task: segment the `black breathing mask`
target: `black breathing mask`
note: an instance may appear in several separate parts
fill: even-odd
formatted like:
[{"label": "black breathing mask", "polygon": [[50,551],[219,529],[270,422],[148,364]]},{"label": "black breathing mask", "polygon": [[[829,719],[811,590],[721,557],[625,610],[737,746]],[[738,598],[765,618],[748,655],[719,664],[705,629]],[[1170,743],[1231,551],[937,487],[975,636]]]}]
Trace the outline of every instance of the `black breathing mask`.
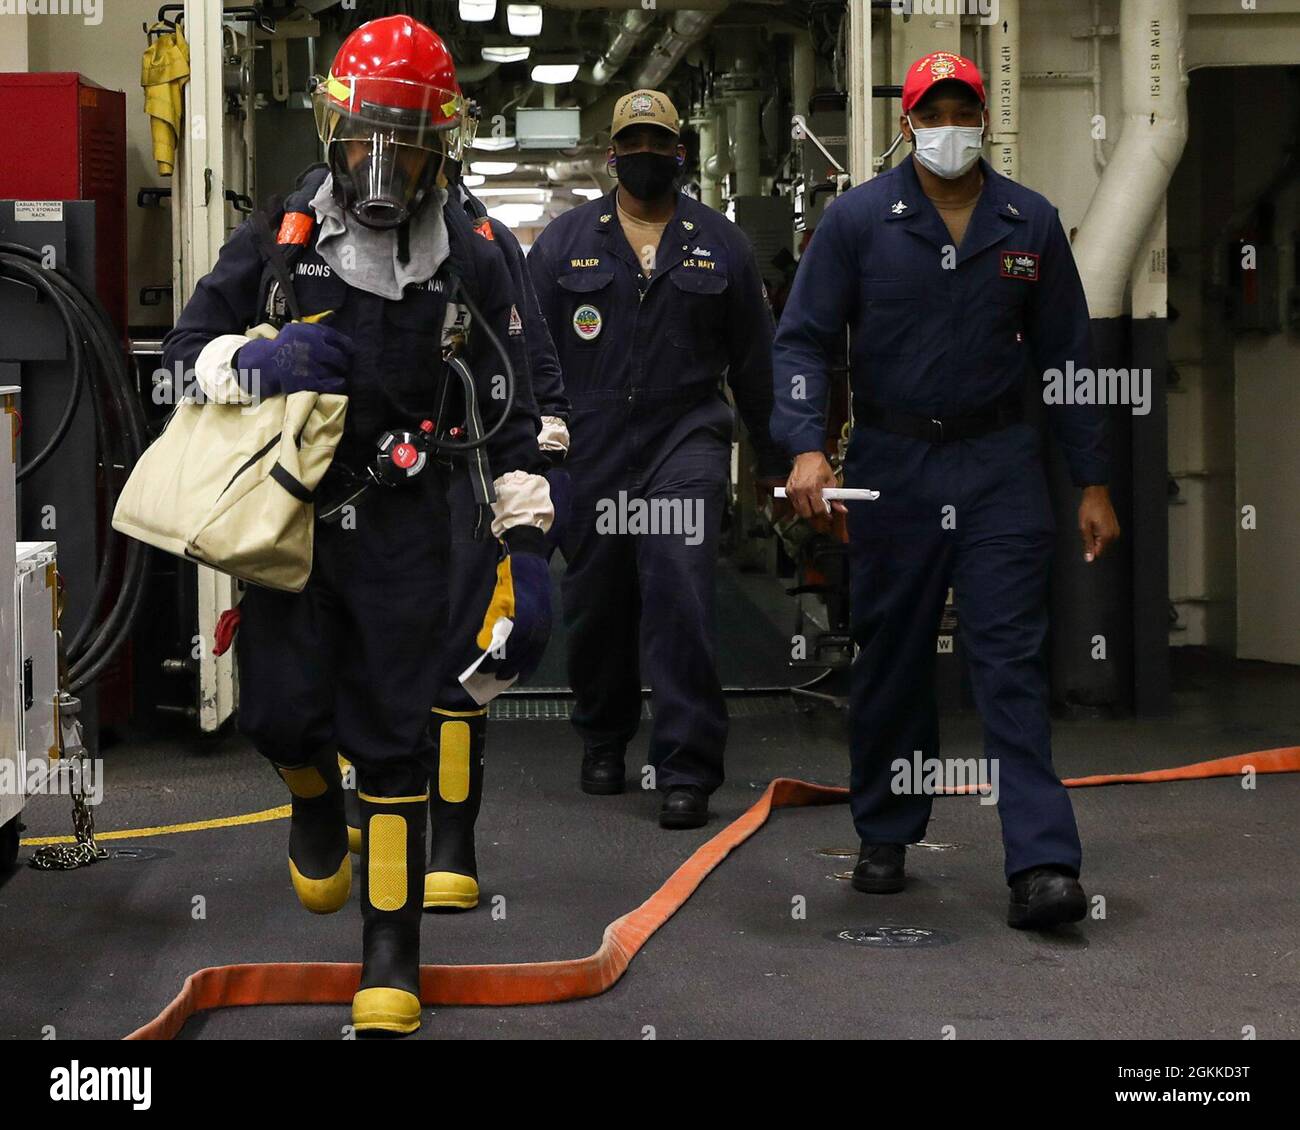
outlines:
[{"label": "black breathing mask", "polygon": [[644,151],[618,155],[614,159],[613,164],[620,184],[635,198],[646,201],[659,199],[674,187],[681,165],[677,155]]}]

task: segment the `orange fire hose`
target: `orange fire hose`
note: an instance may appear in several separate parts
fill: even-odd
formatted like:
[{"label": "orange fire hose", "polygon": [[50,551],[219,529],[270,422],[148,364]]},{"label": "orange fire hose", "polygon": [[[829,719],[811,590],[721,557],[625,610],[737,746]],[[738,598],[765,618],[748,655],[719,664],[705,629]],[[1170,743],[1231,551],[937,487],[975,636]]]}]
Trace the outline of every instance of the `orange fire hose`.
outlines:
[{"label": "orange fire hose", "polygon": [[[761,828],[774,809],[840,803],[847,799],[847,789],[778,777],[751,808],[695,851],[645,903],[606,926],[600,948],[585,958],[533,963],[421,967],[421,1001],[426,1005],[515,1005],[559,1002],[598,995],[616,984],[644,943],[669,920],[727,855]],[[353,963],[262,963],[204,968],[188,976],[179,994],[154,1018],[125,1039],[172,1039],[192,1015],[205,1010],[246,1005],[348,1004],[358,989],[361,965]],[[1284,747],[1155,771],[1091,776],[1064,780],[1067,787],[1180,781],[1235,776],[1252,769],[1259,774],[1300,772],[1300,747]]]}]

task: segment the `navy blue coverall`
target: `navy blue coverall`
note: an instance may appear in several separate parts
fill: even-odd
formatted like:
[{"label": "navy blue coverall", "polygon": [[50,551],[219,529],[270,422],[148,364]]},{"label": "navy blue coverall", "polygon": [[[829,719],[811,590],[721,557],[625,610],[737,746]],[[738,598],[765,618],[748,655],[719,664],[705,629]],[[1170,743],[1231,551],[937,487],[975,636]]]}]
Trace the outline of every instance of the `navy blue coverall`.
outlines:
[{"label": "navy blue coverall", "polygon": [[[250,585],[245,592],[237,646],[240,672],[239,729],[276,765],[298,765],[333,760],[336,750],[384,788],[423,788],[433,761],[428,721],[448,659],[448,472],[436,461],[411,485],[391,490],[371,489],[355,506],[355,527],[317,523],[313,571],[304,592],[294,595]],[[314,250],[318,229],[308,205],[328,171],[321,165],[304,174],[284,211],[305,216],[311,230],[304,243],[284,246],[303,316],[333,310],[329,323],[355,345],[344,434],[318,494],[327,500],[334,471],[343,463],[359,469],[374,458],[376,440],[387,429],[416,429],[423,418],[435,418],[442,370],[441,339],[451,268],[456,271],[509,355],[518,380],[513,411],[487,448],[493,478],[514,470],[541,474],[547,466],[537,447],[538,416],[528,380],[521,335],[509,333],[517,292],[500,249],[476,234],[459,202],[444,205],[452,255],[429,281],[409,285],[398,302],[348,286]],[[237,334],[277,313],[272,273],[248,223],[234,231],[164,342],[164,366],[191,369],[204,346],[220,335]],[[467,363],[477,378],[484,428],[491,428],[501,412],[490,383],[503,364],[485,336],[471,333]]]},{"label": "navy blue coverall", "polygon": [[[996,759],[1007,876],[1043,864],[1079,870],[1081,850],[1071,803],[1052,766],[1045,661],[1048,576],[1054,526],[1035,428],[1020,422],[972,439],[937,444],[859,424],[851,436],[844,472],[845,485],[880,490],[879,501],[849,504],[851,625],[858,652],[853,666],[850,717],[852,814],[863,843],[917,843],[925,833],[932,798],[918,789],[897,796],[891,789],[894,759],[938,758],[939,738],[934,679],[937,630],[947,590],[953,587],[961,638],[984,727],[986,758]],[[792,455],[824,449],[828,364],[849,328],[851,386],[859,416],[866,402],[934,419],[971,415],[1054,368],[1091,366],[1089,315],[1076,267],[1056,210],[1042,196],[998,174],[983,161],[985,184],[954,262],[944,260],[952,238],[907,161],[832,202],[805,253],[775,338],[773,434]],[[1049,408],[1048,418],[1077,486],[1106,483],[1107,460],[1101,411],[1091,405]]]},{"label": "navy blue coverall", "polygon": [[[722,782],[727,716],[716,667],[715,575],[722,516],[726,505],[734,416],[721,390],[724,373],[765,473],[783,474],[787,465],[770,440],[772,320],[750,243],[736,225],[706,206],[682,195],[664,232],[648,280],[618,221],[614,190],[553,220],[534,243],[527,261],[560,360],[571,405],[569,470],[574,488],[572,514],[560,545],[568,566],[562,591],[569,645],[568,670],[577,700],[572,721],[588,748],[622,748],[638,730],[643,672],[655,698],[649,758],[660,790],[689,784],[710,792]],[[633,508],[651,503],[698,508],[702,522],[694,532],[623,533],[637,528]],[[601,516],[618,524],[610,531]]]}]

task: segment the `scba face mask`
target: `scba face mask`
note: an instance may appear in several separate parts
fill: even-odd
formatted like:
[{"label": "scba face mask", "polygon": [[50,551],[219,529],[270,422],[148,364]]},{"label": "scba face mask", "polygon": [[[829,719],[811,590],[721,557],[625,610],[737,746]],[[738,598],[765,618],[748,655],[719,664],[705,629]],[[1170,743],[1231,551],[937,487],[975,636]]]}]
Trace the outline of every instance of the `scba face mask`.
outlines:
[{"label": "scba face mask", "polygon": [[944,179],[956,179],[969,170],[978,160],[982,151],[984,127],[957,127],[916,128],[908,116],[907,120],[914,132],[915,144],[914,154],[917,160],[932,173]]},{"label": "scba face mask", "polygon": [[476,125],[469,106],[459,91],[426,83],[380,78],[335,78],[331,75],[318,84],[312,96],[318,134],[326,147],[339,203],[366,227],[383,230],[398,227],[412,218],[441,181],[446,159],[458,160]]},{"label": "scba face mask", "polygon": [[364,155],[353,163],[344,155],[342,142],[330,147],[330,163],[341,202],[364,226],[380,230],[394,228],[409,220],[419,209],[435,184],[442,161],[441,156],[418,148],[395,143],[381,135],[375,135],[363,151]]}]

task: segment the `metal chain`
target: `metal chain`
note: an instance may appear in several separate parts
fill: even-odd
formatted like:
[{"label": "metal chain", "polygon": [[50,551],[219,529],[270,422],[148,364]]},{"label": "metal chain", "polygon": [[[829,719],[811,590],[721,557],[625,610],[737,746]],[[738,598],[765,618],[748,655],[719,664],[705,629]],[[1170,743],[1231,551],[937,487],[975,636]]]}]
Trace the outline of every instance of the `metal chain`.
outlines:
[{"label": "metal chain", "polygon": [[88,754],[82,740],[82,727],[79,719],[80,699],[61,690],[58,697],[60,725],[59,744],[63,771],[72,773],[75,785],[72,791],[74,843],[43,846],[34,851],[29,861],[31,867],[40,870],[72,870],[91,864],[108,856],[108,851],[96,844],[93,809],[85,802],[83,790],[85,761]]}]

